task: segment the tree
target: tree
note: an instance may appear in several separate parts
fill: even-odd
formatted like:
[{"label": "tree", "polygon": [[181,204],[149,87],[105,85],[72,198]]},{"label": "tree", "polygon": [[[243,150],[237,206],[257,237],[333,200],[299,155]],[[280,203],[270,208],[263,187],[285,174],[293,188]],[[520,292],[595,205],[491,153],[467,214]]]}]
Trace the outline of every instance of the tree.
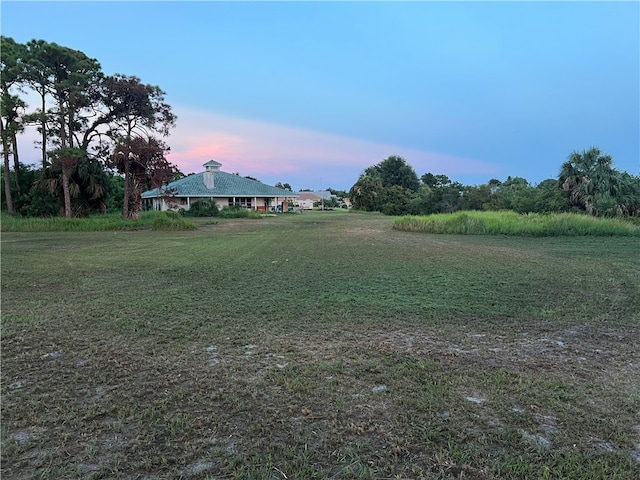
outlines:
[{"label": "tree", "polygon": [[411,191],[416,192],[421,184],[413,168],[406,161],[403,157],[393,155],[371,168],[376,170],[380,176],[383,187],[400,186]]},{"label": "tree", "polygon": [[421,178],[423,184],[431,188],[440,188],[451,184],[452,182],[448,176],[442,174],[438,175],[435,175],[431,173],[425,173]]},{"label": "tree", "polygon": [[111,158],[112,164],[120,174],[124,174],[124,188],[123,217],[129,219],[139,219],[142,206],[141,194],[144,188],[160,188],[163,184],[171,179],[178,171],[176,166],[168,162],[165,156],[169,151],[169,147],[160,140],[153,138],[145,139],[138,137],[127,139],[116,145]]},{"label": "tree", "polygon": [[[164,92],[157,86],[143,84],[137,77],[121,75],[105,76],[98,61],[89,57],[80,51],[42,40],[32,40],[24,46],[2,36],[2,74],[0,78],[2,118],[0,130],[4,160],[3,179],[6,194],[3,204],[9,211],[13,210],[13,194],[20,195],[20,184],[16,183],[14,192],[10,186],[11,181],[20,182],[16,134],[24,123],[35,123],[41,136],[39,142],[42,153],[42,168],[37,173],[39,186],[46,185],[47,193],[61,195],[65,215],[98,209],[105,212],[108,193],[114,189],[104,167],[110,160],[116,144],[128,143],[136,138],[151,139],[155,133],[166,137],[177,119],[164,99]],[[38,106],[20,117],[19,110],[27,108],[18,94],[33,92],[39,96]],[[157,166],[148,184],[161,177],[166,166]],[[13,154],[15,175],[10,175],[8,162]],[[170,169],[174,176],[179,173],[175,167]],[[163,143],[162,150],[169,151]],[[134,185],[129,181],[127,188]]]},{"label": "tree", "polygon": [[346,191],[342,190],[338,190],[328,187],[327,186],[326,191],[329,191],[332,195],[337,197],[338,199],[342,199],[346,197],[348,197],[348,193]]},{"label": "tree", "polygon": [[570,154],[567,160],[562,164],[558,179],[559,183],[567,194],[570,205],[593,215],[597,215],[615,211],[616,202],[615,201],[617,173],[612,167],[612,157],[601,153],[599,147],[594,147],[580,152],[575,151]]},{"label": "tree", "polygon": [[461,201],[461,208],[464,210],[485,210],[489,208],[492,194],[490,184],[484,184],[479,186],[469,186],[465,187]]},{"label": "tree", "polygon": [[85,131],[82,141],[83,148],[88,149],[94,139],[98,139],[104,136],[115,142],[136,137],[149,138],[154,132],[166,138],[178,119],[172,112],[164,97],[165,93],[157,86],[142,83],[138,77],[119,74],[105,78],[101,81],[99,89],[101,106],[97,117]]},{"label": "tree", "polygon": [[316,208],[326,209],[329,208],[335,208],[339,206],[338,201],[335,197],[331,197],[327,199],[326,198],[322,198],[319,200],[313,202],[313,206]]},{"label": "tree", "polygon": [[420,187],[420,182],[413,168],[401,157],[393,155],[379,163],[367,168],[360,176],[358,180],[349,191],[349,195],[353,208],[368,211],[379,211],[391,214],[400,214],[407,213],[411,200]]},{"label": "tree", "polygon": [[423,184],[411,200],[407,208],[410,215],[426,215],[436,212],[434,198],[434,190],[433,188]]},{"label": "tree", "polygon": [[[106,209],[102,194],[111,190],[111,183],[104,169],[114,151],[114,145],[128,142],[137,137],[150,138],[155,134],[166,136],[177,120],[164,98],[164,92],[157,86],[143,84],[137,77],[118,74],[111,76],[105,76],[98,61],[87,56],[83,52],[41,40],[33,40],[25,44],[23,54],[24,74],[22,78],[23,85],[37,93],[40,98],[39,107],[24,117],[29,121],[37,124],[41,137],[43,176],[46,181],[80,188],[80,192],[74,196],[64,188],[60,190],[66,197],[89,206],[98,203],[100,210]],[[66,148],[79,148],[85,152],[83,160],[74,164],[64,153]],[[56,158],[57,165],[50,165],[48,158]],[[58,183],[56,178],[58,174],[64,181]]]},{"label": "tree", "polygon": [[40,98],[40,107],[26,118],[36,123],[41,134],[42,162],[46,167],[47,159],[46,153],[50,148],[83,147],[81,137],[91,120],[95,118],[96,108],[100,101],[99,85],[104,76],[98,61],[87,56],[83,52],[40,40],[32,40],[26,44],[24,63],[24,82],[37,92]]},{"label": "tree", "polygon": [[472,191],[465,204],[465,200],[464,196],[469,193],[469,189],[473,189],[477,187],[466,187],[460,183],[452,181],[447,175],[441,174],[437,175],[430,173],[426,173],[421,178],[423,185],[420,190],[417,198],[412,201],[410,211],[422,210],[422,214],[441,213],[451,213],[462,208],[473,208],[469,204],[473,202],[482,202],[482,199],[476,199],[476,192]]},{"label": "tree", "polygon": [[353,208],[357,210],[370,211],[375,211],[379,210],[382,191],[383,191],[382,181],[379,175],[374,171],[367,169],[359,178],[350,190],[349,195]]},{"label": "tree", "polygon": [[[97,60],[87,57],[83,52],[40,40],[29,41],[24,50],[24,72],[23,81],[40,95],[40,109],[25,117],[38,124],[41,137],[43,176],[42,181],[49,182],[49,191],[57,191],[56,186],[61,183],[65,216],[69,218],[72,214],[72,198],[79,199],[83,197],[99,201],[104,212],[104,195],[108,188],[108,181],[99,162],[88,156],[87,145],[82,142],[83,134],[95,117],[101,99],[99,87],[104,76]],[[79,173],[76,169],[81,163],[86,168]],[[60,172],[60,182],[55,177]],[[73,194],[70,190],[72,186],[76,189]],[[97,181],[104,181],[103,185],[98,185]],[[71,177],[76,176],[76,181],[72,182]],[[88,191],[81,191],[86,187]]]},{"label": "tree", "polygon": [[24,63],[25,65],[24,82],[29,86],[39,95],[40,103],[40,108],[30,114],[25,116],[25,122],[31,122],[38,125],[38,130],[41,136],[41,165],[44,169],[47,165],[47,100],[51,87],[53,76],[53,71],[50,59],[52,50],[62,48],[55,44],[50,44],[43,40],[34,40],[27,43],[25,47]]},{"label": "tree", "polygon": [[381,195],[382,212],[386,215],[403,215],[409,212],[409,204],[411,200],[410,190],[400,185],[392,185],[383,189],[382,196]]},{"label": "tree", "polygon": [[[62,185],[64,205],[64,215],[67,219],[72,217],[71,193],[70,186],[70,176],[81,158],[85,157],[86,153],[81,149],[73,147],[61,147],[49,153],[52,163],[52,168],[59,168],[61,172]],[[51,182],[50,191],[54,191],[56,183]]]},{"label": "tree", "polygon": [[524,177],[509,177],[503,182],[494,181],[492,188],[493,193],[488,204],[489,208],[495,210],[513,210],[522,213],[530,212],[535,210],[536,196],[535,190]]},{"label": "tree", "polygon": [[616,214],[624,214],[632,216],[640,216],[640,176],[634,176],[626,172],[618,173],[617,184],[618,182],[618,193],[617,197],[618,201]]},{"label": "tree", "polygon": [[[83,52],[67,48],[63,48],[56,59],[54,81],[52,85],[52,93],[54,104],[51,111],[55,127],[49,130],[57,136],[57,143],[61,148],[78,146],[87,151],[81,140],[81,136],[86,129],[89,121],[89,115],[93,115],[93,108],[99,101],[97,89],[103,75],[100,64],[94,59],[87,57]],[[83,113],[86,108],[86,115]]]},{"label": "tree", "polygon": [[150,185],[149,178],[154,178],[157,188],[166,180],[170,180],[179,170],[167,162],[164,155],[170,149],[164,143],[150,136],[152,131],[167,136],[177,120],[170,107],[164,100],[164,92],[156,86],[142,84],[137,77],[121,75],[106,78],[103,87],[104,101],[106,111],[85,134],[83,144],[88,145],[91,138],[100,134],[99,125],[109,125],[108,137],[114,139],[116,143],[111,159],[111,163],[124,177],[123,218],[138,218],[140,213],[142,185]]},{"label": "tree", "polygon": [[109,179],[110,191],[110,195],[108,196],[106,204],[107,212],[123,212],[124,192],[124,177],[118,173],[107,173]]},{"label": "tree", "polygon": [[[40,182],[43,172],[41,168],[35,168],[30,165],[21,164],[17,172],[13,171],[9,172],[12,178],[11,184],[15,183],[15,175],[19,176],[19,183],[25,187],[19,191],[13,191],[14,213],[24,216],[36,216],[41,217],[59,215],[60,211],[62,207],[62,203],[58,195],[53,193],[49,189],[49,184],[45,182]],[[2,177],[2,183],[4,183],[4,170],[0,168],[0,173]],[[3,198],[2,209],[6,209],[6,203],[4,195]]]},{"label": "tree", "polygon": [[563,190],[558,184],[557,179],[550,178],[541,182],[535,187],[536,195],[536,202],[535,211],[538,213],[547,213],[568,211],[569,206],[565,192]]},{"label": "tree", "polygon": [[459,182],[449,181],[451,182],[438,188],[434,189],[437,211],[441,213],[452,213],[461,209],[461,202],[465,187]]},{"label": "tree", "polygon": [[53,49],[52,63],[53,81],[51,85],[51,93],[54,99],[54,106],[52,110],[53,127],[49,128],[49,133],[54,132],[57,140],[53,143],[60,147],[49,153],[53,164],[60,167],[62,172],[62,179],[65,217],[69,218],[72,216],[69,178],[80,159],[86,156],[86,150],[75,147],[78,143],[76,135],[81,128],[86,124],[86,119],[82,117],[82,110],[92,105],[91,94],[101,75],[101,69],[99,63],[94,59],[89,58],[81,52],[62,47]]},{"label": "tree", "polygon": [[277,182],[274,186],[278,188],[285,189],[283,190],[294,191],[289,183],[285,183]]},{"label": "tree", "polygon": [[[107,203],[113,190],[109,175],[98,160],[94,157],[86,155],[84,150],[75,147],[72,149],[60,149],[50,152],[51,163],[46,167],[38,170],[35,196],[42,195],[36,191],[46,190],[50,194],[56,195],[63,198],[64,203],[65,191],[68,191],[68,197],[70,201],[71,216],[85,216],[92,212],[106,213]],[[63,172],[64,163],[58,157],[65,150],[70,150],[77,153],[75,161],[68,161],[68,171]]]},{"label": "tree", "polygon": [[19,159],[17,145],[17,134],[24,129],[20,121],[20,113],[26,106],[23,100],[13,93],[13,89],[18,88],[22,79],[23,67],[21,59],[24,55],[22,44],[18,44],[11,38],[3,36],[0,39],[0,49],[2,53],[0,60],[1,65],[0,78],[0,134],[4,164],[4,183],[6,204],[8,213],[13,215],[14,209],[10,178],[10,157],[13,156],[15,173],[14,177],[16,193],[20,194],[19,171]]},{"label": "tree", "polygon": [[106,172],[101,162],[95,156],[85,155],[79,161],[71,179],[78,185],[77,207],[83,214],[93,211],[97,211],[101,213],[106,213],[107,209],[107,202],[109,197],[113,192],[113,186],[110,175]]}]

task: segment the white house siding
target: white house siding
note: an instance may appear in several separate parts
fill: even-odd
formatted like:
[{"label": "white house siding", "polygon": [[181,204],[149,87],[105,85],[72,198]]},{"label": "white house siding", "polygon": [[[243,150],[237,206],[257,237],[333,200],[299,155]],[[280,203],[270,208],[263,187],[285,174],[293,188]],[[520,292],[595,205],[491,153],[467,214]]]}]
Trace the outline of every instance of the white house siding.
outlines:
[{"label": "white house siding", "polygon": [[312,210],[313,208],[314,200],[312,199],[299,199],[294,202],[296,206],[297,207],[302,208],[306,210]]},{"label": "white house siding", "polygon": [[[275,207],[282,204],[287,199],[284,197],[236,197],[216,197],[212,198],[208,197],[178,197],[167,200],[163,198],[159,198],[145,199],[151,202],[153,209],[162,211],[183,209],[189,210],[192,204],[201,201],[214,201],[218,208],[222,209],[229,206],[234,203],[240,203],[247,206],[247,198],[251,205],[251,210],[261,210],[263,209],[268,211],[271,207]],[[265,207],[265,198],[269,201],[269,205]],[[244,203],[240,199],[245,199]]]}]

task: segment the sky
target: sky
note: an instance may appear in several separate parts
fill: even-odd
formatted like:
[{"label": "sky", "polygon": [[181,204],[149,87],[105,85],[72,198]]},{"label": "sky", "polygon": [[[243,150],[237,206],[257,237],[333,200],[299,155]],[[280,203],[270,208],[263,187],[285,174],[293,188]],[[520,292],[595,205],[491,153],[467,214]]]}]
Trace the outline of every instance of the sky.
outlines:
[{"label": "sky", "polygon": [[[452,1],[430,2],[247,2],[183,1],[41,2],[4,0],[0,3],[1,33],[21,43],[37,38],[79,50],[99,61],[106,75],[118,73],[139,77],[143,83],[160,86],[179,120],[166,141],[172,149],[168,159],[185,174],[202,172],[204,163],[215,158],[226,172],[255,177],[267,184],[288,183],[295,189],[350,189],[364,170],[392,155],[402,155],[420,176],[426,173],[442,174],[469,186],[518,175],[535,184],[557,176],[561,165],[571,153],[595,146],[613,157],[617,169],[640,175],[640,2],[508,2]],[[39,155],[31,142],[36,132],[28,131],[20,141],[21,161],[37,164]]]}]

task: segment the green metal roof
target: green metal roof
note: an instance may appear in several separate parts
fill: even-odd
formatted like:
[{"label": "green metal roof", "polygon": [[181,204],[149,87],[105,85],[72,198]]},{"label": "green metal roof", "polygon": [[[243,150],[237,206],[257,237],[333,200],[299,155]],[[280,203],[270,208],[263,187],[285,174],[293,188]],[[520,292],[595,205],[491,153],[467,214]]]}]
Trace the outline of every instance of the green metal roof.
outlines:
[{"label": "green metal roof", "polygon": [[[208,189],[205,184],[204,179],[205,173],[194,174],[172,182],[161,190],[172,189],[176,197],[289,197],[295,197],[299,196],[291,191],[264,184],[258,181],[220,171],[213,172],[214,178],[214,188]],[[161,194],[156,188],[143,193],[141,198],[153,198]]]}]

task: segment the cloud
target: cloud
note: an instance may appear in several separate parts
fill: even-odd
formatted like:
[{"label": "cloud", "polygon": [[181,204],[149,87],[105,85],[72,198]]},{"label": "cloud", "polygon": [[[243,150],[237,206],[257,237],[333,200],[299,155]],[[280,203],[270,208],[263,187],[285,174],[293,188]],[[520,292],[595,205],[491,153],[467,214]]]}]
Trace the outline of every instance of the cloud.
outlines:
[{"label": "cloud", "polygon": [[[391,155],[399,155],[405,158],[419,176],[427,172],[447,175],[456,180],[469,176],[487,177],[494,176],[499,170],[496,165],[468,158],[442,153],[365,140],[287,126],[184,107],[173,107],[178,119],[177,126],[166,140],[171,149],[169,160],[180,168],[185,174],[203,172],[202,165],[212,159],[219,161],[224,171],[255,177],[264,182],[272,185],[280,181],[289,183],[296,189],[304,188],[321,189],[329,187],[348,190],[355,182],[364,169],[381,161]],[[30,127],[21,137],[20,142],[23,162],[39,165],[39,154],[32,144],[39,136],[34,127]]]},{"label": "cloud", "polygon": [[330,184],[339,188],[351,186],[364,169],[381,161],[391,155],[401,155],[420,174],[428,172],[443,173],[453,177],[457,175],[493,175],[499,171],[496,165],[472,159],[441,153],[364,140],[259,121],[177,106],[178,123],[167,142],[172,146],[170,160],[186,173],[202,171],[202,164],[213,158],[223,164],[222,170],[257,177],[262,180],[289,181],[288,178],[297,178],[296,183],[303,182],[302,188],[323,188]]}]

